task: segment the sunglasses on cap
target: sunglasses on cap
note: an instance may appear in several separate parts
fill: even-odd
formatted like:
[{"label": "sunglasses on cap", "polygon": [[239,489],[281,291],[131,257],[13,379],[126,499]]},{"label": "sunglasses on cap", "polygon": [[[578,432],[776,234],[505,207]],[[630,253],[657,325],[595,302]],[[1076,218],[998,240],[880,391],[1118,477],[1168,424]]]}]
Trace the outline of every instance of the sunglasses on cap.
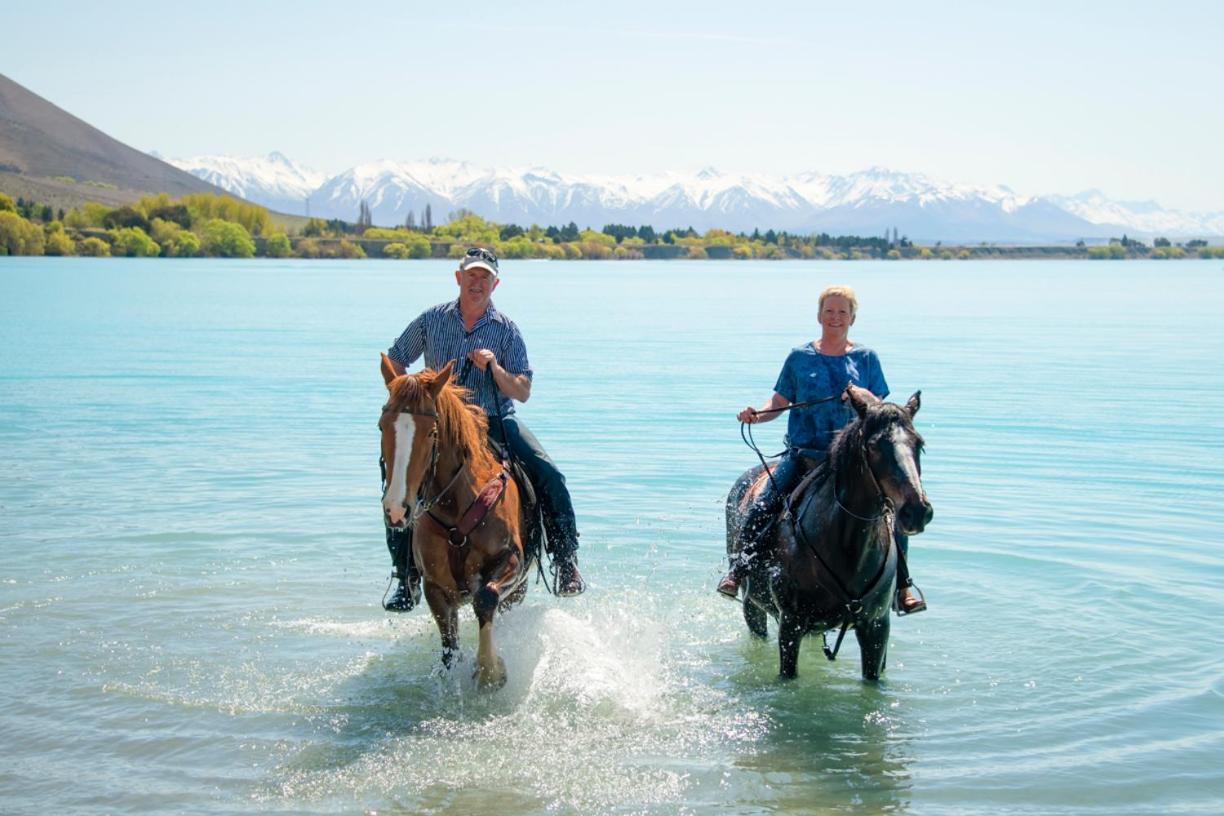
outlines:
[{"label": "sunglasses on cap", "polygon": [[465,258],[475,258],[490,263],[496,272],[498,268],[498,259],[493,253],[486,249],[474,247],[467,250],[465,254]]}]

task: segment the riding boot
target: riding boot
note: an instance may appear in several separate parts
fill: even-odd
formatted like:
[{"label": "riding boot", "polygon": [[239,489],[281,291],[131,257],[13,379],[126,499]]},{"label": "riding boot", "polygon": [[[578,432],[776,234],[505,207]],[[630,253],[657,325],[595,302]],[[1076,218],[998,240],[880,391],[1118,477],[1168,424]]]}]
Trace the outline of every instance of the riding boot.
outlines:
[{"label": "riding boot", "polygon": [[412,550],[412,527],[400,529],[386,527],[387,545],[393,561],[393,576],[397,581],[396,589],[383,603],[384,610],[392,612],[406,612],[411,610],[419,603],[421,594],[421,576],[413,561]]},{"label": "riding boot", "polygon": [[578,534],[576,530],[566,531],[560,529],[560,525],[547,523],[549,548],[555,575],[555,592],[560,597],[571,597],[584,593],[586,586],[577,565]]},{"label": "riding boot", "polygon": [[745,516],[740,535],[741,549],[729,557],[730,567],[728,571],[719,581],[716,591],[729,598],[734,599],[738,597],[740,585],[749,572],[763,550],[771,525],[773,509],[763,501],[755,501],[749,508]]},{"label": "riding boot", "polygon": [[764,486],[760,494],[749,506],[744,516],[739,536],[741,550],[730,557],[730,569],[722,578],[716,588],[719,593],[731,599],[737,599],[742,580],[760,566],[760,559],[765,553],[773,524],[784,504],[786,496],[794,489],[810,466],[806,458],[793,451],[783,456],[773,468],[771,477]]}]

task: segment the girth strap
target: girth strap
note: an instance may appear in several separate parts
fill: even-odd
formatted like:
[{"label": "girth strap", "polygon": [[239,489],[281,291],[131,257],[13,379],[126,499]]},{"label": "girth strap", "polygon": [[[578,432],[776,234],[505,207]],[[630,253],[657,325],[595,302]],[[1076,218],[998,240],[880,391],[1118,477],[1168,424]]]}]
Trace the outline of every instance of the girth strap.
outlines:
[{"label": "girth strap", "polygon": [[496,505],[504,493],[508,475],[505,469],[503,469],[486,483],[466,510],[457,525],[449,525],[437,517],[431,509],[426,515],[454,547],[463,547],[468,541],[468,536],[483,523],[487,515]]}]

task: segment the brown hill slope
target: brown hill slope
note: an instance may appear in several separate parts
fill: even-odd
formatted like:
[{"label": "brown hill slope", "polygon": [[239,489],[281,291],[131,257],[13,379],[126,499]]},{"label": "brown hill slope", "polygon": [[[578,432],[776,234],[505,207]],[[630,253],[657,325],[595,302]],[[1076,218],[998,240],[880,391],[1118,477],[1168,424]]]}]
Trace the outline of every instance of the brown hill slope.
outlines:
[{"label": "brown hill slope", "polygon": [[176,196],[194,192],[224,193],[221,189],[140,151],[123,144],[0,74],[0,190],[50,203],[57,202],[95,200],[110,203],[133,200],[145,193],[164,192]]}]

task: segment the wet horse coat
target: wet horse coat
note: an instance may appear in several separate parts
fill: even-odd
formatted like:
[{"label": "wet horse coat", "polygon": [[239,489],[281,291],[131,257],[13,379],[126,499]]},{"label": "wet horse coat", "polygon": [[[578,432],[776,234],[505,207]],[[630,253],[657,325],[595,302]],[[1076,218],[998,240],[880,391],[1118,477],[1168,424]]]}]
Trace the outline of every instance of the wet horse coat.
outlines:
[{"label": "wet horse coat", "polygon": [[[875,681],[885,669],[892,603],[896,587],[897,552],[893,539],[893,527],[911,535],[921,532],[934,514],[920,482],[920,454],[924,443],[911,423],[921,404],[917,393],[903,406],[881,402],[865,390],[849,386],[846,395],[859,417],[837,434],[826,460],[804,479],[790,517],[783,516],[775,526],[760,562],[749,566],[743,613],[750,631],[763,638],[767,635],[766,613],[778,619],[781,677],[794,678],[802,637],[846,625],[853,628],[860,647],[862,676]],[[743,513],[765,484],[765,471],[759,466],[744,473],[732,488],[727,505],[727,553],[738,553]]]},{"label": "wet horse coat", "polygon": [[529,564],[524,554],[524,523],[518,487],[487,448],[487,419],[482,410],[464,401],[465,391],[449,382],[452,368],[449,363],[438,372],[427,369],[415,375],[396,375],[388,357],[382,356],[382,372],[389,396],[379,421],[383,459],[389,463],[383,505],[387,523],[395,528],[413,519],[413,555],[423,579],[425,597],[441,634],[443,663],[449,667],[458,649],[458,609],[471,601],[480,626],[475,676],[480,685],[493,688],[505,682],[505,663],[497,656],[491,635],[496,610],[524,597]]}]

